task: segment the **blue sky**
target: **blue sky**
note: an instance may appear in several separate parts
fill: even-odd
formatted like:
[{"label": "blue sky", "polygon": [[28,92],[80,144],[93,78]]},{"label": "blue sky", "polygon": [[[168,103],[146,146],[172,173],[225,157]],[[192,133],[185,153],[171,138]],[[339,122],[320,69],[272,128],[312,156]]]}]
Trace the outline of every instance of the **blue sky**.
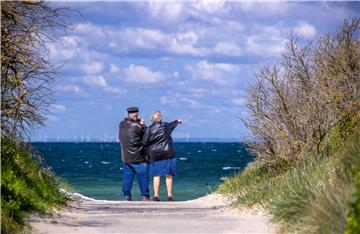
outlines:
[{"label": "blue sky", "polygon": [[56,6],[68,6],[81,12],[84,18],[77,20],[75,29],[59,37],[56,42],[49,44],[49,54],[53,63],[64,65],[56,76],[55,97],[56,103],[51,106],[51,114],[43,127],[33,133],[31,140],[57,139],[62,140],[96,139],[116,140],[118,132],[118,123],[126,116],[126,108],[130,106],[140,106],[140,114],[149,124],[151,111],[162,110],[165,121],[170,121],[180,117],[185,123],[175,131],[174,138],[240,138],[247,136],[248,132],[237,117],[246,115],[245,100],[247,87],[254,82],[254,72],[267,62],[275,60],[280,55],[287,37],[292,32],[296,33],[301,39],[308,40],[335,29],[345,18],[359,16],[360,2],[193,2],[51,2]]}]

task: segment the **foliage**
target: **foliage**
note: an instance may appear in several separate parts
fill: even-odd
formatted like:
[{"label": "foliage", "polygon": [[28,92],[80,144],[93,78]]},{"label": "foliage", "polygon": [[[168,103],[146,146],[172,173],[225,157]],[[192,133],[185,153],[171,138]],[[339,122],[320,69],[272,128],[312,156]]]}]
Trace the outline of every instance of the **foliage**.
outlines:
[{"label": "foliage", "polygon": [[35,152],[31,150],[30,146],[23,144],[21,145],[6,139],[2,139],[1,146],[1,162],[2,166],[1,171],[1,233],[13,233],[19,231],[22,227],[24,218],[27,212],[35,210],[42,212],[46,211],[66,202],[66,197],[59,192],[60,182],[51,174],[50,170],[42,169]]},{"label": "foliage", "polygon": [[358,153],[357,158],[357,162],[353,167],[353,171],[355,179],[355,191],[348,214],[348,228],[345,233],[346,234],[355,234],[360,232],[360,153]]},{"label": "foliage", "polygon": [[2,1],[1,4],[1,111],[1,136],[14,139],[21,139],[25,136],[31,128],[37,125],[42,125],[49,108],[52,93],[50,88],[53,83],[53,75],[57,68],[49,62],[47,44],[53,40],[54,31],[68,28],[72,11],[64,8],[53,8],[49,4],[42,1]]},{"label": "foliage", "polygon": [[291,36],[280,59],[274,63],[265,66],[256,74],[257,82],[249,91],[247,106],[250,112],[250,117],[244,120],[245,124],[256,137],[256,143],[252,148],[253,152],[258,156],[259,160],[264,161],[266,166],[283,170],[283,166],[296,165],[304,161],[307,156],[320,154],[325,139],[335,125],[347,122],[360,114],[360,41],[359,37],[360,17],[349,21],[345,21],[341,28],[337,32],[323,36],[308,42],[302,42],[294,36]]},{"label": "foliage", "polygon": [[[250,206],[259,205],[267,210],[273,217],[273,221],[280,223],[283,232],[296,233],[343,233],[348,224],[346,211],[349,202],[353,200],[352,193],[356,191],[355,195],[358,196],[358,191],[354,187],[354,179],[352,175],[351,165],[356,165],[360,166],[360,162],[355,158],[359,158],[360,152],[360,129],[358,125],[353,132],[347,138],[343,139],[343,144],[329,150],[330,147],[324,147],[323,154],[316,157],[309,157],[300,165],[281,173],[272,171],[262,165],[263,162],[259,161],[248,167],[241,173],[234,177],[228,180],[219,188],[219,192],[235,197],[238,205],[243,205]],[[359,204],[354,200],[352,212],[349,219],[353,222],[354,230],[357,226],[359,217],[356,210]]]},{"label": "foliage", "polygon": [[257,84],[250,89],[247,106],[250,111],[250,117],[244,120],[247,127],[254,133],[256,140],[250,148],[258,156],[255,163],[247,167],[244,171],[227,181],[219,188],[219,192],[232,196],[237,199],[237,204],[244,204],[248,206],[259,205],[266,209],[272,216],[274,221],[280,224],[281,232],[296,233],[343,233],[346,229],[348,233],[360,233],[360,227],[360,124],[360,39],[359,35],[360,17],[349,21],[345,20],[342,26],[337,32],[326,35],[305,43],[291,36],[282,56],[276,63],[265,66],[257,73]]}]

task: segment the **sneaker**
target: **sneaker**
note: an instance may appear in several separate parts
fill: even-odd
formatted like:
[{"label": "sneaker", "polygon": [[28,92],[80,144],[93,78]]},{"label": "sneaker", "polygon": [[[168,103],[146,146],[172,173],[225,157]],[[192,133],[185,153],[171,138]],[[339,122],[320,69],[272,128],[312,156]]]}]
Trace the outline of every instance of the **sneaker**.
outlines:
[{"label": "sneaker", "polygon": [[146,196],[142,196],[142,200],[140,201],[150,201],[150,197]]},{"label": "sneaker", "polygon": [[132,198],[129,196],[125,196],[124,199],[124,201],[132,201]]},{"label": "sneaker", "polygon": [[173,197],[172,196],[168,196],[168,201],[172,201],[170,202],[174,201]]},{"label": "sneaker", "polygon": [[159,197],[155,196],[153,199],[154,201],[159,202],[160,201]]}]

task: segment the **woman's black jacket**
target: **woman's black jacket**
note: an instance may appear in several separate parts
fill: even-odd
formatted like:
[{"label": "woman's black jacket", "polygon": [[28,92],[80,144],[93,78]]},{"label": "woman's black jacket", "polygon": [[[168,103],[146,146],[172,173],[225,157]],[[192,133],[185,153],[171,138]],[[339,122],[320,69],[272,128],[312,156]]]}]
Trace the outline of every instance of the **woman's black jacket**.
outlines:
[{"label": "woman's black jacket", "polygon": [[147,129],[143,137],[143,143],[146,148],[147,146],[148,160],[150,163],[161,160],[175,158],[175,150],[173,146],[173,140],[171,136],[172,132],[178,124],[179,122],[176,120],[169,123],[165,122],[155,122],[150,125]]}]

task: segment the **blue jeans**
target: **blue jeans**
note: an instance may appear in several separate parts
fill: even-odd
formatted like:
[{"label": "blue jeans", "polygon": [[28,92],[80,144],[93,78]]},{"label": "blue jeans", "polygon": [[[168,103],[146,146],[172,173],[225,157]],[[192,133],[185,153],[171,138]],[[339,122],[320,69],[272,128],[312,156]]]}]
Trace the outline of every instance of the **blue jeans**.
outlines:
[{"label": "blue jeans", "polygon": [[141,196],[145,197],[149,197],[149,189],[148,166],[146,163],[136,164],[125,164],[124,162],[123,167],[123,186],[122,188],[125,199],[127,197],[131,198],[132,194],[131,193],[132,186],[135,174],[136,174],[141,193]]}]

